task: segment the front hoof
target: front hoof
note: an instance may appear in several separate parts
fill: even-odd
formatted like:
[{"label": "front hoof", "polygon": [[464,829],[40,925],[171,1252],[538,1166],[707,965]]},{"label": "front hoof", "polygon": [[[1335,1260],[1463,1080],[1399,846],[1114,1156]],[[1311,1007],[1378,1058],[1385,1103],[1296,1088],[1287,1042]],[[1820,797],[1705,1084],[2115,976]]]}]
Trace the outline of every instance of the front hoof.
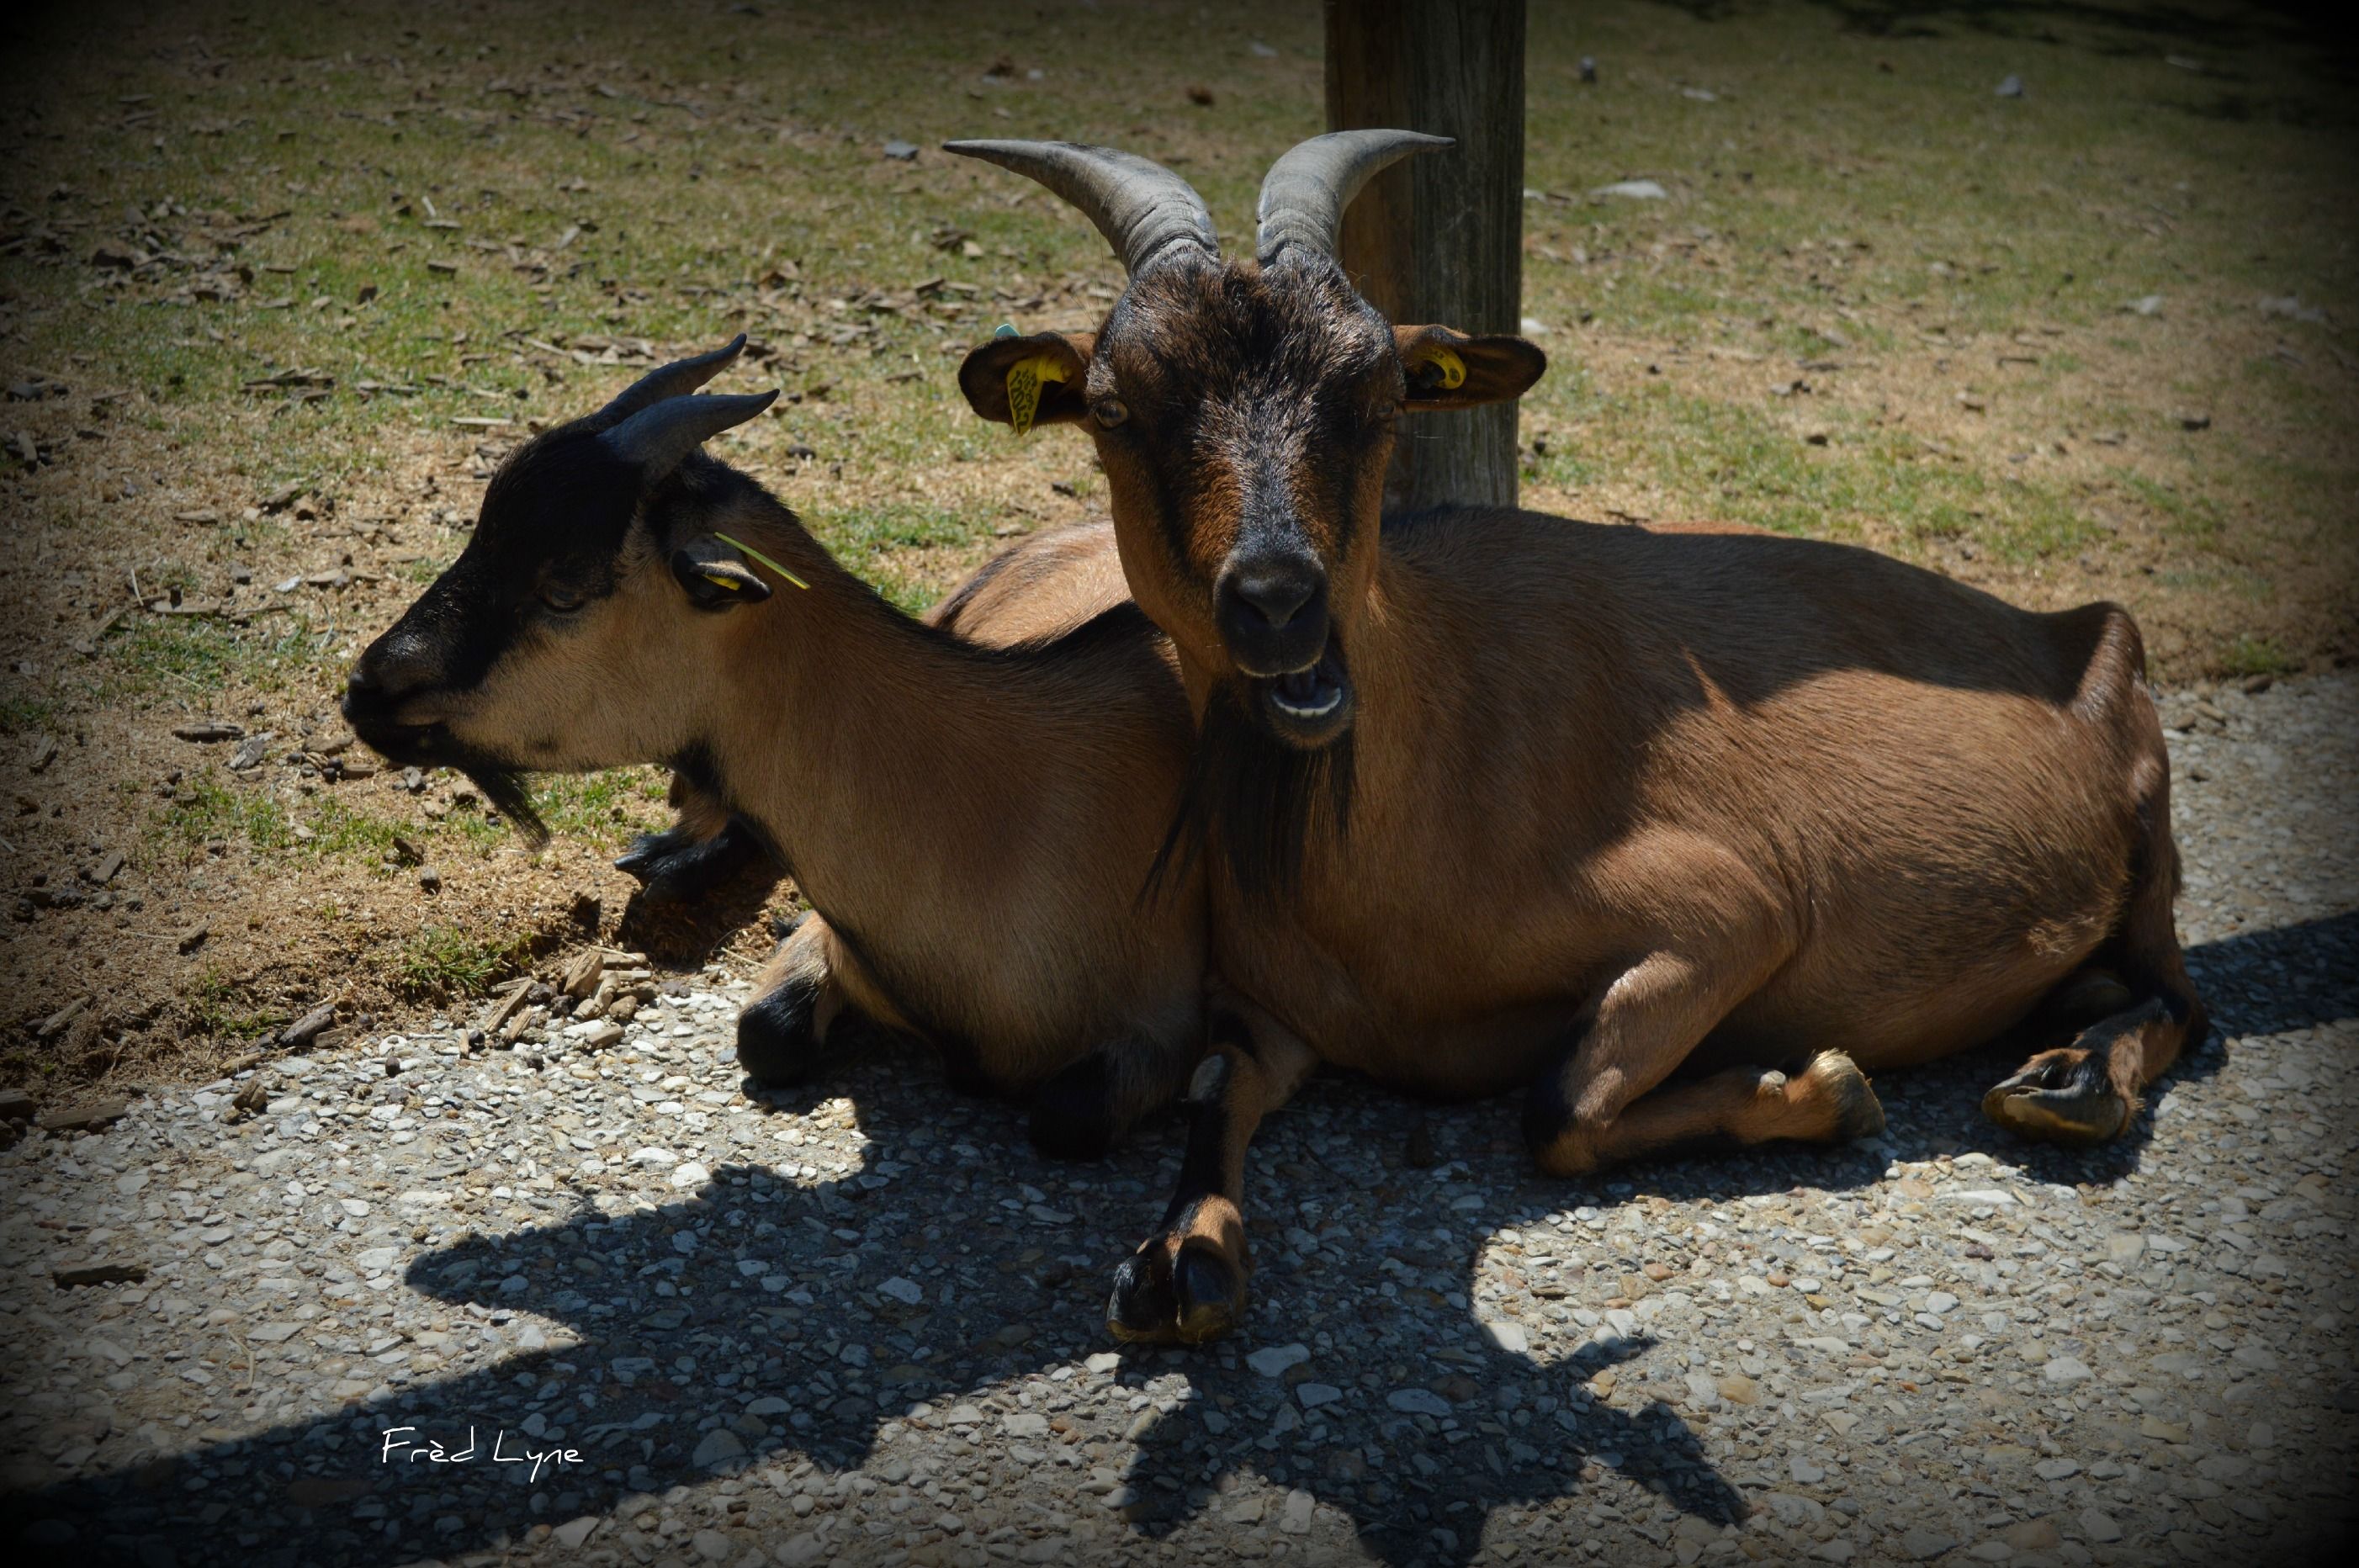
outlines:
[{"label": "front hoof", "polygon": [[2031,1060],[2021,1072],[1991,1089],[1981,1103],[1984,1116],[2018,1136],[2036,1140],[2086,1145],[2105,1142],[2125,1132],[2135,1114],[2136,1105],[2124,1100],[2109,1080],[2104,1057],[2093,1051],[2069,1049],[2047,1052]]},{"label": "front hoof", "polygon": [[639,878],[640,895],[650,903],[701,903],[770,855],[755,835],[733,817],[728,825],[705,842],[668,849],[641,838],[614,865]]},{"label": "front hoof", "polygon": [[1245,1272],[1208,1240],[1193,1236],[1174,1244],[1171,1237],[1152,1238],[1119,1268],[1108,1308],[1107,1329],[1120,1342],[1142,1344],[1201,1344],[1233,1333],[1243,1320],[1247,1293]]},{"label": "front hoof", "polygon": [[683,829],[676,827],[662,832],[639,834],[612,864],[615,868],[631,876],[644,886],[669,858],[693,846],[693,842]]}]

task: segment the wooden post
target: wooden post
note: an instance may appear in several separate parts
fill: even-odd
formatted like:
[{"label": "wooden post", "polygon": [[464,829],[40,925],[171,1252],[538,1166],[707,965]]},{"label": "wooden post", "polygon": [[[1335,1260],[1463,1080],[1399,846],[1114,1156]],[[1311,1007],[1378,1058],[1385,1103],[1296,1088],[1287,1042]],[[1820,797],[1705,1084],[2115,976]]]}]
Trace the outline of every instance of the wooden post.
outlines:
[{"label": "wooden post", "polygon": [[[1330,130],[1386,127],[1450,136],[1456,147],[1412,157],[1373,180],[1343,220],[1340,260],[1364,297],[1396,324],[1441,323],[1470,332],[1516,332],[1520,327],[1526,20],[1525,0],[1325,0],[1325,117]],[[1514,505],[1517,491],[1516,408],[1511,404],[1464,411],[1404,418],[1386,496],[1388,507],[1416,507],[1447,501]]]}]

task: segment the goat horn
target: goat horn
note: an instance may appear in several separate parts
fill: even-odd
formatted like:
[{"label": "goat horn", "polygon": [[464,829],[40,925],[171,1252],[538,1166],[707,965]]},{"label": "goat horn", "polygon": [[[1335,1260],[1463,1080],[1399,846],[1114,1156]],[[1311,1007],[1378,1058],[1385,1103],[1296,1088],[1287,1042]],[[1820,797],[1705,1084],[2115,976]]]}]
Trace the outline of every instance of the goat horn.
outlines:
[{"label": "goat horn", "polygon": [[689,455],[709,439],[763,412],[779,394],[775,390],[756,395],[701,395],[674,397],[644,408],[596,438],[610,451],[637,469],[643,484],[651,485],[669,475]]},{"label": "goat horn", "polygon": [[684,397],[696,391],[734,361],[745,348],[747,339],[742,332],[723,348],[663,365],[637,380],[613,399],[596,418],[603,423],[618,422],[670,397]]},{"label": "goat horn", "polygon": [[1123,261],[1127,273],[1135,278],[1169,247],[1187,244],[1217,257],[1218,243],[1212,219],[1202,199],[1178,175],[1147,158],[1109,148],[1056,141],[970,140],[943,143],[945,151],[989,161],[1038,181],[1087,215]]},{"label": "goat horn", "polygon": [[1288,245],[1301,245],[1332,258],[1336,253],[1343,212],[1370,180],[1390,165],[1416,152],[1454,145],[1451,138],[1400,130],[1368,129],[1331,133],[1306,140],[1287,152],[1270,168],[1261,187],[1257,206],[1257,258],[1266,266]]}]

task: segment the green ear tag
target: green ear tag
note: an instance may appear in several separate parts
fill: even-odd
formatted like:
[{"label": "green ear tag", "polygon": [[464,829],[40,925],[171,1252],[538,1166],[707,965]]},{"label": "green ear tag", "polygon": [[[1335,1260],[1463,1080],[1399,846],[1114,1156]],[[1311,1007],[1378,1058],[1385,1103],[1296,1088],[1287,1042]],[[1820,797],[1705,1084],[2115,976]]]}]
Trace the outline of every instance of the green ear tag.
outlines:
[{"label": "green ear tag", "polygon": [[1006,321],[1000,324],[993,332],[994,339],[1015,337],[1020,335],[1013,321]]}]

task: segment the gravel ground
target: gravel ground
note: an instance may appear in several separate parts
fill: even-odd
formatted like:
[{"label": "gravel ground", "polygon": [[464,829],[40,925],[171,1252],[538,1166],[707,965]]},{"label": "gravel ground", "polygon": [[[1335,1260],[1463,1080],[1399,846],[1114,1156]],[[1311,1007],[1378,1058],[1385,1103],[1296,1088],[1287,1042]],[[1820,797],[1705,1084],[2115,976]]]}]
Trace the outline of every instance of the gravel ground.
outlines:
[{"label": "gravel ground", "polygon": [[[1007,1107],[954,1098],[920,1057],[868,1062],[821,1100],[747,1102],[729,1060],[734,992],[713,976],[676,977],[612,1040],[467,1052],[462,1018],[139,1101],[103,1131],[27,1136],[0,1156],[5,1333],[1,1530],[41,1559],[175,1563],[1227,1562],[2016,1563],[2296,1562],[2349,1531],[2354,1452],[2350,1156],[2359,1082],[2359,869],[2346,812],[2359,791],[2359,679],[2346,674],[2169,700],[2193,964],[2221,1030],[2163,1084],[2134,1140],[2084,1155],[2017,1144],[1979,1119],[1978,1094],[2017,1060],[1991,1054],[1881,1081],[1890,1130],[1875,1144],[1655,1165],[1596,1185],[1530,1179],[1506,1105],[1426,1108],[1344,1080],[1320,1080],[1260,1135],[1250,1187],[1261,1271],[1248,1334],[1197,1352],[1114,1353],[1099,1323],[1111,1268],[1158,1214],[1178,1149],[1169,1119],[1101,1168],[1038,1161]],[[73,1268],[113,1264],[142,1277],[72,1286]]]}]

